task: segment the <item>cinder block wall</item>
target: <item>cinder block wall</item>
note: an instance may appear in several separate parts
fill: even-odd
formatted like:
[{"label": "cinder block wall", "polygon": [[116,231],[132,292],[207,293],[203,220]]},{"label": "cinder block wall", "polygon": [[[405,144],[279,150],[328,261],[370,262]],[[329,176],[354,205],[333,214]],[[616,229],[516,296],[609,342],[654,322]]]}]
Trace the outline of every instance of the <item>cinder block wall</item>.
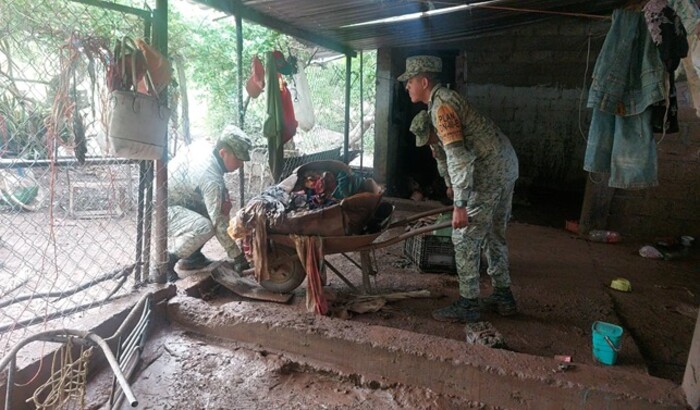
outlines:
[{"label": "cinder block wall", "polygon": [[586,107],[587,88],[595,60],[609,25],[605,22],[572,20],[567,19],[517,28],[500,34],[468,41],[460,46],[463,51],[457,64],[463,67],[463,78],[456,85],[472,104],[493,119],[511,139],[520,159],[521,185],[542,187],[583,192],[587,175],[582,169],[590,112]]}]

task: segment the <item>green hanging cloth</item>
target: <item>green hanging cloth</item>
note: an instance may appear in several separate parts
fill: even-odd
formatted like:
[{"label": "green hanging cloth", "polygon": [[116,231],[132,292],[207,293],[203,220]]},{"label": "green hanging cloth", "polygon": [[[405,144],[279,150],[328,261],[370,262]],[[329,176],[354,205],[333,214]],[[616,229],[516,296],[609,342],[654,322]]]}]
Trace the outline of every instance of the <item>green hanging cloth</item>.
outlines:
[{"label": "green hanging cloth", "polygon": [[283,170],[283,145],[282,134],[284,127],[284,118],[277,70],[274,57],[272,52],[266,53],[266,69],[267,77],[266,81],[268,86],[267,93],[267,117],[264,123],[263,129],[263,133],[268,142],[268,153],[270,170],[275,181],[278,183]]}]

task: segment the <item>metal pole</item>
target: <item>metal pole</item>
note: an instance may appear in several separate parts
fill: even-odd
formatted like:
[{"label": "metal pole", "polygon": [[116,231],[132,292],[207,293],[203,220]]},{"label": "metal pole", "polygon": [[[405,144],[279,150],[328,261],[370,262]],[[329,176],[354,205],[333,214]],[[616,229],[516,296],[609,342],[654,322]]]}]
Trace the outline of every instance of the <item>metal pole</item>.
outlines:
[{"label": "metal pole", "polygon": [[141,283],[142,273],[142,255],[144,235],[143,236],[144,226],[145,199],[146,175],[146,161],[140,161],[139,166],[138,194],[137,205],[137,234],[136,243],[135,266],[134,270],[135,282],[137,284]]},{"label": "metal pole", "polygon": [[[156,161],[156,215],[155,219],[156,231],[155,244],[156,248],[155,252],[157,260],[156,265],[157,266],[156,273],[155,282],[160,283],[165,283],[167,279],[167,267],[168,263],[167,242],[167,201],[168,197],[167,193],[168,187],[167,164],[169,151],[166,134],[165,145],[162,158]],[[153,18],[154,45],[159,52],[167,59],[168,42],[167,35],[168,31],[167,22],[168,7],[167,0],[157,0]],[[161,94],[164,102],[168,100],[167,91],[167,87]]]},{"label": "metal pole", "polygon": [[[243,86],[243,55],[242,57],[243,46],[242,19],[239,13],[235,17],[237,48],[238,80],[238,95],[239,117],[239,125],[242,131],[244,128],[244,117]],[[240,200],[239,205],[242,209],[245,202],[245,178],[244,167],[242,167],[238,170],[239,174],[239,190]]]},{"label": "metal pole", "polygon": [[153,208],[153,192],[154,170],[154,161],[147,161],[146,179],[145,208],[144,228],[143,251],[142,259],[143,263],[142,272],[145,272],[147,276],[150,271],[151,240],[152,230]]},{"label": "metal pole", "polygon": [[16,366],[16,359],[15,355],[12,355],[10,360],[8,369],[7,374],[5,402],[5,410],[12,410],[12,392],[13,391]]},{"label": "metal pole", "polygon": [[363,82],[364,70],[363,55],[363,51],[360,51],[360,135],[360,172],[362,173],[363,169],[364,147],[364,95]]},{"label": "metal pole", "polygon": [[349,163],[349,144],[350,122],[350,100],[351,72],[352,60],[351,56],[346,54],[346,67],[345,90],[345,118],[344,141],[344,161],[346,164]]}]

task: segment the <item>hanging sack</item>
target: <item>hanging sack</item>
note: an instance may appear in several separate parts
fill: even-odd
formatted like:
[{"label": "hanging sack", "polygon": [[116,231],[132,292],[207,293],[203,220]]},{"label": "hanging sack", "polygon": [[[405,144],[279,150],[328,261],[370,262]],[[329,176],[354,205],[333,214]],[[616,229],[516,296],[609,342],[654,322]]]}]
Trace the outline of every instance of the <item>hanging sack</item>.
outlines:
[{"label": "hanging sack", "polygon": [[315,126],[315,116],[311,99],[311,92],[305,72],[305,67],[303,62],[297,62],[297,73],[293,75],[294,87],[290,90],[292,91],[294,110],[299,128],[305,131],[309,131]]},{"label": "hanging sack", "polygon": [[[124,38],[121,45],[122,53],[130,46],[132,51],[129,58],[121,58],[121,73],[127,74],[122,76],[122,88],[111,92],[109,98],[110,103],[108,138],[114,156],[121,158],[143,160],[154,160],[163,158],[165,144],[167,136],[167,127],[171,111],[166,105],[160,102],[148,68],[145,68],[145,79],[149,87],[148,94],[137,91],[139,81],[138,77],[137,60],[142,60],[143,56],[130,39]],[[128,71],[126,67],[127,59],[131,66]],[[128,57],[125,53],[122,57]]]},{"label": "hanging sack", "polygon": [[265,75],[264,68],[262,64],[257,55],[253,57],[253,60],[251,66],[251,74],[249,78],[246,83],[246,88],[248,95],[252,98],[256,98],[260,95],[263,90],[265,86]]}]

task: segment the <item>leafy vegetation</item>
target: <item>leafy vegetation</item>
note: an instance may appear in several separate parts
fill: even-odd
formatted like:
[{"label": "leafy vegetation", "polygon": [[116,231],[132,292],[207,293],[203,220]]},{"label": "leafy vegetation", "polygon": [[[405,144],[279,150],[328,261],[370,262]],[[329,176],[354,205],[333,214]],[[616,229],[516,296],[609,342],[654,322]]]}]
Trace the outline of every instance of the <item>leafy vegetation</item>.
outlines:
[{"label": "leafy vegetation", "polygon": [[[65,0],[5,0],[0,7],[4,22],[0,32],[0,141],[3,151],[21,151],[23,156],[46,156],[46,118],[50,115],[58,79],[62,71],[59,55],[68,38],[105,38],[112,42],[124,35],[138,37],[143,34],[143,22],[137,17]],[[238,123],[238,71],[242,71],[244,80],[249,76],[252,58],[258,54],[263,62],[266,51],[278,50],[310,64],[307,70],[315,111],[317,128],[343,133],[344,128],[345,86],[345,58],[328,59],[330,53],[324,52],[325,62],[319,58],[319,50],[287,36],[245,21],[243,25],[243,66],[238,67],[236,53],[236,30],[233,16],[215,20],[212,14],[182,12],[182,8],[173,6],[185,2],[171,2],[168,26],[170,56],[184,61],[186,84],[173,83],[170,95],[172,105],[176,106],[185,85],[190,97],[190,107],[206,107],[204,121],[194,117],[205,128],[194,130],[195,136],[216,136],[227,123]],[[88,104],[76,104],[88,120],[89,137],[95,137],[100,122],[99,113],[89,113],[90,101],[94,101],[94,85],[88,85],[95,71],[87,59],[75,62],[73,81],[81,84],[82,89],[77,91]],[[259,142],[263,142],[261,130],[266,115],[265,98],[261,97],[247,102],[244,129]],[[373,109],[376,64],[374,53],[365,53],[363,77],[365,115]],[[359,58],[352,60],[351,126],[360,121],[360,75]],[[70,121],[66,121],[60,132],[61,142],[71,145]],[[139,8],[144,8],[144,0],[120,0],[119,4]],[[370,132],[365,134],[365,149],[373,142]],[[330,144],[322,136],[318,138],[317,145]],[[150,0],[146,3],[153,8],[155,1]],[[102,74],[98,71],[98,82]]]}]

